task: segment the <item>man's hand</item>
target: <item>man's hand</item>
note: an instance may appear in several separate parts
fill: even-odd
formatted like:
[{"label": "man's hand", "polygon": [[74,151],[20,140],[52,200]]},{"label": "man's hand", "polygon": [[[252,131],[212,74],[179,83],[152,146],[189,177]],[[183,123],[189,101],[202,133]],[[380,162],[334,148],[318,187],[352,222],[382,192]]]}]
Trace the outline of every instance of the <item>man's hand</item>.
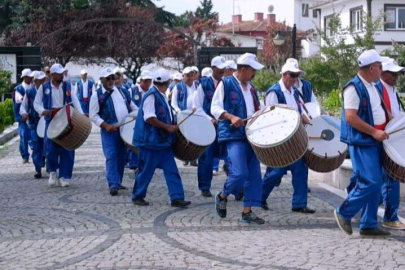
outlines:
[{"label": "man's hand", "polygon": [[104,129],[109,133],[117,131],[119,128],[120,127],[116,126],[105,123]]},{"label": "man's hand", "polygon": [[232,116],[231,119],[231,126],[238,128],[239,127],[244,126],[244,121],[243,123],[242,119],[236,116]]},{"label": "man's hand", "polygon": [[305,115],[301,115],[301,117],[303,124],[305,124],[306,125],[311,123],[310,119]]},{"label": "man's hand", "polygon": [[378,141],[381,142],[389,138],[389,136],[386,132],[381,130],[375,129],[375,130],[372,135],[373,138]]},{"label": "man's hand", "polygon": [[218,122],[214,119],[211,119],[211,123],[214,125],[218,124],[216,123]]},{"label": "man's hand", "polygon": [[179,128],[175,125],[167,125],[166,130],[167,132],[171,133],[175,133],[178,129]]},{"label": "man's hand", "polygon": [[52,111],[50,110],[44,110],[42,113],[42,115],[52,115]]},{"label": "man's hand", "polygon": [[28,117],[28,115],[27,114],[23,114],[22,117],[22,121],[25,122],[27,121]]}]

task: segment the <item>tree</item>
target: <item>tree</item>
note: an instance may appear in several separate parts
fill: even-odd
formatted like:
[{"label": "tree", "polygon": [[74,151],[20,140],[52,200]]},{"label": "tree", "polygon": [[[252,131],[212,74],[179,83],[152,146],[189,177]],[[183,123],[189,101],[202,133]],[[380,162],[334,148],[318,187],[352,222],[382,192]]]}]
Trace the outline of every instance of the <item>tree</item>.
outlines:
[{"label": "tree", "polygon": [[200,3],[200,7],[198,7],[195,13],[195,17],[201,19],[206,20],[213,19],[217,19],[218,15],[218,13],[214,12],[212,12],[213,6],[213,4],[211,0],[201,0]]}]

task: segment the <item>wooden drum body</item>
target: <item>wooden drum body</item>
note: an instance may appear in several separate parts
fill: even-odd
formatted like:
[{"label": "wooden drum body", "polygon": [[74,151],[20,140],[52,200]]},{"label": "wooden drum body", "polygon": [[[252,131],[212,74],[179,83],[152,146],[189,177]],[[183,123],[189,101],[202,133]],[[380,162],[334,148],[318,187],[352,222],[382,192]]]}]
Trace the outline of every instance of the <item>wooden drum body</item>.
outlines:
[{"label": "wooden drum body", "polygon": [[312,119],[311,124],[306,126],[306,131],[309,137],[308,150],[304,157],[304,161],[307,167],[312,170],[318,172],[330,172],[340,167],[346,158],[347,150],[347,144],[340,142],[340,126],[338,121],[326,115],[322,115]]},{"label": "wooden drum body", "polygon": [[405,113],[401,113],[389,122],[386,127],[385,131],[388,133],[395,132],[395,133],[389,135],[389,139],[385,140],[383,143],[384,148],[383,155],[383,167],[387,175],[394,180],[405,183],[405,130],[402,130],[396,133],[395,131],[405,128]]},{"label": "wooden drum body", "polygon": [[51,121],[48,127],[47,133],[47,137],[53,141],[66,149],[71,151],[76,149],[80,147],[86,140],[90,134],[92,126],[90,119],[77,111],[71,105],[66,105],[58,111]]},{"label": "wooden drum body", "polygon": [[133,141],[134,130],[135,126],[136,120],[133,120],[134,118],[136,119],[136,114],[132,114],[127,115],[124,120],[123,123],[127,123],[128,121],[128,124],[122,125],[120,128],[120,136],[127,148],[128,148],[136,154],[138,154],[138,148],[132,143]]},{"label": "wooden drum body", "polygon": [[[196,112],[186,120],[179,126],[179,130],[175,134],[175,139],[173,144],[173,148],[174,156],[178,159],[184,161],[193,161],[198,159],[204,152],[214,141],[216,138],[216,131],[214,126],[205,114]],[[178,124],[191,113],[191,110],[186,110],[178,113],[177,118]]]},{"label": "wooden drum body", "polygon": [[255,114],[263,114],[253,118],[246,126],[246,132],[247,138],[260,162],[269,167],[284,167],[295,162],[304,155],[308,144],[308,138],[304,127],[301,122],[301,116],[293,109],[284,105],[277,105],[267,107]]}]

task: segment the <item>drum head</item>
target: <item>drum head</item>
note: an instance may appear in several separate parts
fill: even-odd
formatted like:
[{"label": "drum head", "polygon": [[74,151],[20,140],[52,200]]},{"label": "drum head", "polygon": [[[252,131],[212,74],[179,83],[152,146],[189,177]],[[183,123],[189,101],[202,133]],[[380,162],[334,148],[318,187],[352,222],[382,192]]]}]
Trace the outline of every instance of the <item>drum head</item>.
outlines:
[{"label": "drum head", "polygon": [[[309,138],[308,149],[310,151],[314,154],[320,157],[329,157],[331,158],[339,156],[347,151],[347,144],[340,142],[340,131],[337,126],[330,123],[330,121],[337,121],[332,118],[328,116],[319,116],[311,120],[311,125],[306,125],[306,131]],[[318,139],[320,136],[321,138],[323,134],[326,139]],[[329,121],[325,120],[325,117],[329,117]]]},{"label": "drum head", "polygon": [[43,138],[45,137],[45,124],[46,126],[45,118],[46,117],[42,116],[39,121],[37,127],[37,133],[38,137]]},{"label": "drum head", "polygon": [[[120,127],[120,135],[122,139],[126,144],[133,145],[132,140],[133,142],[134,129],[136,121],[136,120]],[[123,123],[129,122],[135,118],[136,118],[135,116],[127,115],[125,118]]]},{"label": "drum head", "polygon": [[[68,126],[68,122],[66,110],[66,106],[63,107],[63,108],[58,111],[51,121],[48,128],[47,133],[48,138],[51,139],[57,138]],[[70,117],[72,117],[74,112],[74,108],[70,105]]]},{"label": "drum head", "polygon": [[305,106],[308,111],[308,113],[313,119],[321,115],[321,108],[318,104],[311,102],[307,102],[309,103],[305,103]]},{"label": "drum head", "polygon": [[[190,142],[196,145],[201,146],[207,146],[213,143],[216,137],[216,131],[214,126],[209,119],[205,113],[196,112],[192,115],[180,125],[179,129],[183,136]],[[177,113],[177,122],[179,123],[188,116],[191,112],[191,110],[185,110]]]},{"label": "drum head", "polygon": [[[393,134],[389,135],[389,139],[383,141],[384,148],[387,155],[397,164],[405,168],[405,129],[400,131]],[[387,133],[393,132],[400,129],[405,127],[405,113],[402,113],[392,119],[387,125],[385,129]]]},{"label": "drum head", "polygon": [[263,110],[259,111],[255,115],[267,112],[251,120],[246,127],[246,134],[249,141],[253,144],[260,147],[260,146],[264,147],[275,146],[283,143],[289,139],[296,131],[300,124],[300,115],[293,109],[286,106],[276,105],[267,107]]}]

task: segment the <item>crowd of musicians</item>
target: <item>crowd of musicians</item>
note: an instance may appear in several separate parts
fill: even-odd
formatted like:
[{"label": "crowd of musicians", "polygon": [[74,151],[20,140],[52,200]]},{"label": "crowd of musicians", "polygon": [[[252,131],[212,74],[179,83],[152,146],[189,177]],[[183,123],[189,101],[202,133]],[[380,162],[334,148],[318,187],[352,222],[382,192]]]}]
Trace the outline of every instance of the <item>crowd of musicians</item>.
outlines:
[{"label": "crowd of musicians", "polygon": [[[292,177],[292,188],[291,211],[304,214],[312,214],[316,211],[308,207],[308,169],[302,158],[287,166],[279,168],[268,168],[262,178],[260,163],[247,139],[245,129],[246,119],[266,106],[285,104],[298,112],[304,124],[311,123],[303,111],[302,103],[317,102],[310,82],[301,78],[304,73],[296,59],[289,58],[282,68],[280,80],[268,89],[263,103],[251,81],[257,71],[263,68],[254,54],[245,53],[235,61],[227,61],[221,56],[213,57],[210,68],[204,68],[200,73],[197,67],[185,67],[182,73],[170,74],[168,70],[143,71],[135,84],[127,83],[123,68],[105,68],[101,73],[99,82],[95,83],[87,78],[87,70],[81,72],[81,80],[75,85],[70,84],[68,72],[61,64],[55,64],[40,71],[22,70],[22,83],[15,87],[13,94],[14,116],[19,125],[20,144],[19,149],[24,163],[29,163],[29,147],[31,151],[36,178],[41,178],[44,166],[49,174],[48,186],[70,187],[75,159],[75,152],[64,148],[45,136],[41,139],[36,132],[41,117],[45,117],[45,133],[57,110],[67,105],[90,118],[93,123],[100,127],[102,148],[105,159],[106,180],[111,196],[117,196],[121,190],[127,189],[122,183],[125,166],[135,170],[135,179],[131,197],[133,204],[139,206],[148,206],[146,199],[148,187],[157,168],[163,170],[172,207],[187,207],[191,202],[186,199],[181,177],[176,164],[172,147],[177,129],[176,113],[186,110],[198,110],[204,113],[215,127],[216,139],[197,160],[188,162],[192,166],[197,166],[198,187],[204,197],[215,197],[215,210],[222,219],[227,217],[227,202],[231,195],[242,201],[241,220],[248,223],[263,224],[264,220],[251,211],[253,206],[268,210],[273,206],[266,201],[274,188],[280,185],[283,176],[290,170]],[[393,229],[405,229],[405,225],[398,219],[399,195],[399,182],[387,176],[382,167],[382,142],[389,137],[384,130],[386,124],[403,110],[396,88],[398,76],[405,70],[392,59],[382,57],[374,50],[363,51],[358,60],[358,72],[342,90],[343,106],[341,121],[341,141],[347,144],[353,167],[353,172],[346,200],[333,212],[340,229],[347,234],[352,234],[351,220],[361,209],[360,232],[361,236],[389,236],[389,232],[377,226],[377,213],[380,203],[385,205],[383,227]],[[138,148],[138,153],[128,150],[120,135],[119,126],[129,114],[137,118],[133,133],[133,145]],[[211,182],[218,169],[218,161],[223,159],[227,178],[219,194],[211,195]]]}]

